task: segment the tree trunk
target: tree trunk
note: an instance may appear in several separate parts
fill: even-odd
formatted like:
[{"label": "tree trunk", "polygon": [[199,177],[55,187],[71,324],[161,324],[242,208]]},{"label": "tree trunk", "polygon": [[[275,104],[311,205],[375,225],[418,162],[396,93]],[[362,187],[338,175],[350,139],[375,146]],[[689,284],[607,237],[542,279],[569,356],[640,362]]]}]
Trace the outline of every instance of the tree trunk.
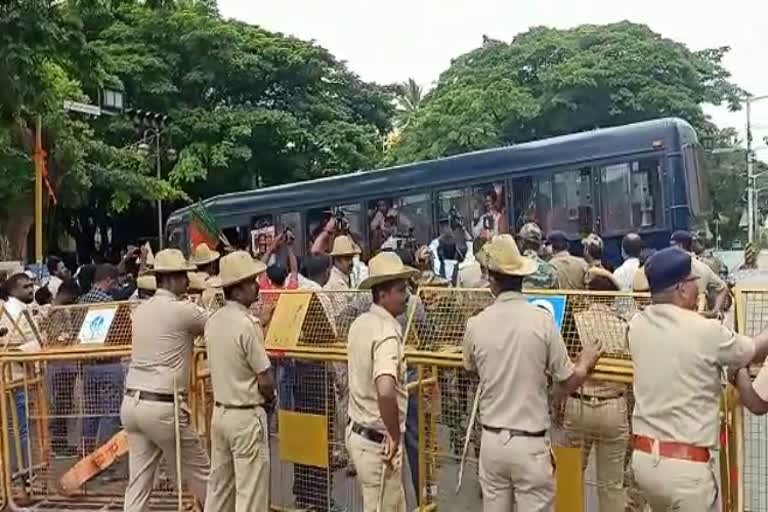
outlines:
[{"label": "tree trunk", "polygon": [[26,261],[28,256],[28,246],[27,242],[30,231],[34,224],[34,216],[28,208],[19,208],[21,209],[9,210],[14,213],[13,217],[0,222],[0,233],[7,238],[10,244],[11,254],[4,257]]}]

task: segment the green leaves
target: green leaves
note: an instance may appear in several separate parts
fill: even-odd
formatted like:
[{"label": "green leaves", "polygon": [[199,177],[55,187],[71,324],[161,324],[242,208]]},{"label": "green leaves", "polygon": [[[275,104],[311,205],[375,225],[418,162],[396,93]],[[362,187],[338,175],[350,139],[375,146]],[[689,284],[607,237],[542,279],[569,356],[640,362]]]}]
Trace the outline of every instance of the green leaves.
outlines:
[{"label": "green leaves", "polygon": [[665,116],[680,116],[701,129],[708,124],[700,104],[726,102],[735,108],[742,91],[729,81],[730,75],[721,63],[727,47],[691,53],[683,44],[663,38],[644,25],[623,22],[604,26],[584,25],[568,31],[537,27],[517,36],[509,44],[489,39],[479,48],[457,58],[441,76],[435,89],[428,94],[387,157],[388,162],[403,162],[448,155],[470,150],[526,141],[561,134],[635,122]]}]

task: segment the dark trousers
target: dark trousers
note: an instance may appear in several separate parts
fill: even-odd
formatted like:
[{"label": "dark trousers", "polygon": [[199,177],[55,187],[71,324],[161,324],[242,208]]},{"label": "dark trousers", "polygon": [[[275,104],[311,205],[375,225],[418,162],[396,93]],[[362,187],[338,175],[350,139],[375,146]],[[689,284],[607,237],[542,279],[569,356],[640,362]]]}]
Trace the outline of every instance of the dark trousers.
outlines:
[{"label": "dark trousers", "polygon": [[333,426],[335,422],[335,398],[330,365],[319,363],[300,362],[296,361],[295,366],[293,396],[295,411],[302,413],[327,415],[329,448],[329,468],[325,468],[298,464],[294,464],[294,474],[293,493],[297,507],[326,511],[332,503],[330,496],[332,483],[332,473],[333,455],[330,443],[333,439]]},{"label": "dark trousers", "polygon": [[[406,422],[406,430],[404,440],[406,454],[410,470],[410,474],[417,503],[420,504],[421,495],[419,487],[419,468],[418,445],[418,393],[421,391],[415,391],[409,395],[407,407]],[[417,375],[415,371],[408,371],[408,383],[413,382],[417,380]]]}]

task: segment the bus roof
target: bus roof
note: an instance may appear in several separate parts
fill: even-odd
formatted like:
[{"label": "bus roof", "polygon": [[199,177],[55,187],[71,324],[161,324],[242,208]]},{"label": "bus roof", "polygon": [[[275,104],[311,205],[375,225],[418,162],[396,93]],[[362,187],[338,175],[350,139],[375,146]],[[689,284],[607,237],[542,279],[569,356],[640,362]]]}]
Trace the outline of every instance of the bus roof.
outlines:
[{"label": "bus roof", "polygon": [[[241,223],[254,214],[347,204],[367,198],[403,195],[427,188],[450,188],[451,185],[494,178],[505,174],[534,173],[538,170],[561,168],[597,160],[606,160],[636,153],[653,151],[657,142],[662,141],[666,149],[678,148],[687,143],[696,143],[695,131],[686,121],[676,118],[665,118],[621,126],[577,133],[497,148],[478,151],[432,160],[375,170],[363,171],[246,191],[218,195],[204,200],[202,204],[226,226]],[[174,211],[167,222],[176,224],[188,215],[189,207]]]}]

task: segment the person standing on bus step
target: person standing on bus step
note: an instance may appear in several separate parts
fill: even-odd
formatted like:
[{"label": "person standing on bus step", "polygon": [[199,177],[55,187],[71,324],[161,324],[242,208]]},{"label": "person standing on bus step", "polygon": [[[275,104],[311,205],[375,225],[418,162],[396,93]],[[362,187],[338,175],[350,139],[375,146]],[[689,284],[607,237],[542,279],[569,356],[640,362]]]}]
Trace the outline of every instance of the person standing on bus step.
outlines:
[{"label": "person standing on bus step", "polygon": [[552,231],[547,238],[547,242],[552,248],[553,255],[549,262],[557,270],[559,287],[566,290],[573,289],[579,290],[584,288],[584,280],[588,266],[586,262],[583,258],[576,257],[570,254],[568,248],[568,240],[565,234],[561,231]]},{"label": "person standing on bus step", "polygon": [[[189,301],[179,300],[187,291],[189,271],[194,271],[195,267],[187,262],[181,252],[175,249],[166,249],[156,254],[153,272],[157,282],[157,290],[154,296],[138,305],[132,316],[132,353],[126,380],[126,389],[122,404],[120,417],[128,438],[130,477],[126,488],[124,511],[129,512],[144,512],[149,510],[149,502],[161,456],[172,468],[177,457],[174,412],[174,394],[179,392],[182,405],[179,424],[182,472],[192,493],[200,503],[205,503],[209,468],[209,459],[201,440],[190,424],[190,413],[184,401],[184,391],[190,380],[193,344],[195,339],[202,334],[209,314]],[[175,478],[175,470],[170,472]]]},{"label": "person standing on bus step", "polygon": [[522,292],[523,279],[536,271],[536,262],[520,255],[515,239],[509,235],[500,235],[484,246],[480,262],[488,269],[491,289],[497,300],[467,322],[463,346],[464,368],[479,375],[481,390],[478,415],[483,428],[479,464],[479,475],[483,496],[483,512],[509,512],[515,501],[518,510],[529,512],[549,512],[554,510],[555,486],[553,457],[547,432],[551,426],[547,389],[548,377],[559,383],[560,395],[568,396],[581,386],[598,360],[599,354],[593,345],[586,345],[577,364],[572,364],[553,317],[549,312],[528,302]]},{"label": "person standing on bus step", "polygon": [[671,236],[670,245],[681,249],[690,255],[694,272],[698,277],[697,282],[699,294],[700,306],[700,310],[709,311],[720,319],[730,305],[729,296],[727,286],[723,280],[716,274],[712,270],[709,266],[698,258],[693,252],[693,237],[688,231],[675,231]]},{"label": "person standing on bus step", "polygon": [[629,233],[623,237],[621,249],[622,255],[624,261],[613,273],[613,274],[620,286],[622,291],[631,291],[633,287],[633,282],[636,272],[640,266],[639,256],[644,247],[644,243],[641,237],[636,233]]},{"label": "person standing on bus step", "polygon": [[208,356],[214,404],[211,426],[211,471],[205,510],[213,512],[244,512],[269,510],[270,461],[267,412],[273,407],[275,392],[270,363],[264,345],[264,335],[258,322],[249,312],[250,306],[257,300],[259,288],[255,278],[266,270],[266,264],[252,258],[246,251],[236,251],[221,258],[219,275],[226,299],[225,305],[212,314],[205,327],[206,346],[210,348]]},{"label": "person standing on bus step", "polygon": [[632,423],[634,432],[632,470],[639,489],[654,512],[673,510],[681,512],[714,512],[718,510],[717,461],[712,458],[712,449],[718,446],[721,374],[724,367],[741,367],[765,357],[768,352],[768,332],[764,332],[752,339],[735,333],[717,321],[705,318],[697,312],[698,293],[696,268],[689,253],[673,248],[667,248],[652,255],[644,266],[653,302],[629,321],[628,342],[634,369],[634,390],[635,404]]},{"label": "person standing on bus step", "polygon": [[539,255],[543,240],[543,235],[539,226],[535,223],[526,223],[521,229],[519,233],[519,241],[520,249],[524,256],[529,258],[534,261],[537,265],[536,271],[530,275],[525,277],[523,282],[524,288],[541,289],[558,289],[558,273],[556,268],[550,263],[543,260]]},{"label": "person standing on bus step", "polygon": [[418,270],[405,266],[395,252],[382,252],[369,261],[370,276],[361,283],[361,289],[371,289],[374,301],[369,311],[356,318],[349,330],[348,345],[349,383],[350,387],[349,424],[346,430],[346,445],[358,472],[358,479],[362,488],[364,512],[405,512],[406,506],[402,477],[403,435],[405,431],[408,394],[406,387],[406,367],[401,325],[396,318],[406,311],[408,300],[408,280],[417,274]]},{"label": "person standing on bus step", "polygon": [[202,243],[195,247],[191,257],[190,262],[197,267],[197,271],[207,274],[206,279],[218,274],[218,263],[221,256],[219,252],[212,250],[206,243]]}]

